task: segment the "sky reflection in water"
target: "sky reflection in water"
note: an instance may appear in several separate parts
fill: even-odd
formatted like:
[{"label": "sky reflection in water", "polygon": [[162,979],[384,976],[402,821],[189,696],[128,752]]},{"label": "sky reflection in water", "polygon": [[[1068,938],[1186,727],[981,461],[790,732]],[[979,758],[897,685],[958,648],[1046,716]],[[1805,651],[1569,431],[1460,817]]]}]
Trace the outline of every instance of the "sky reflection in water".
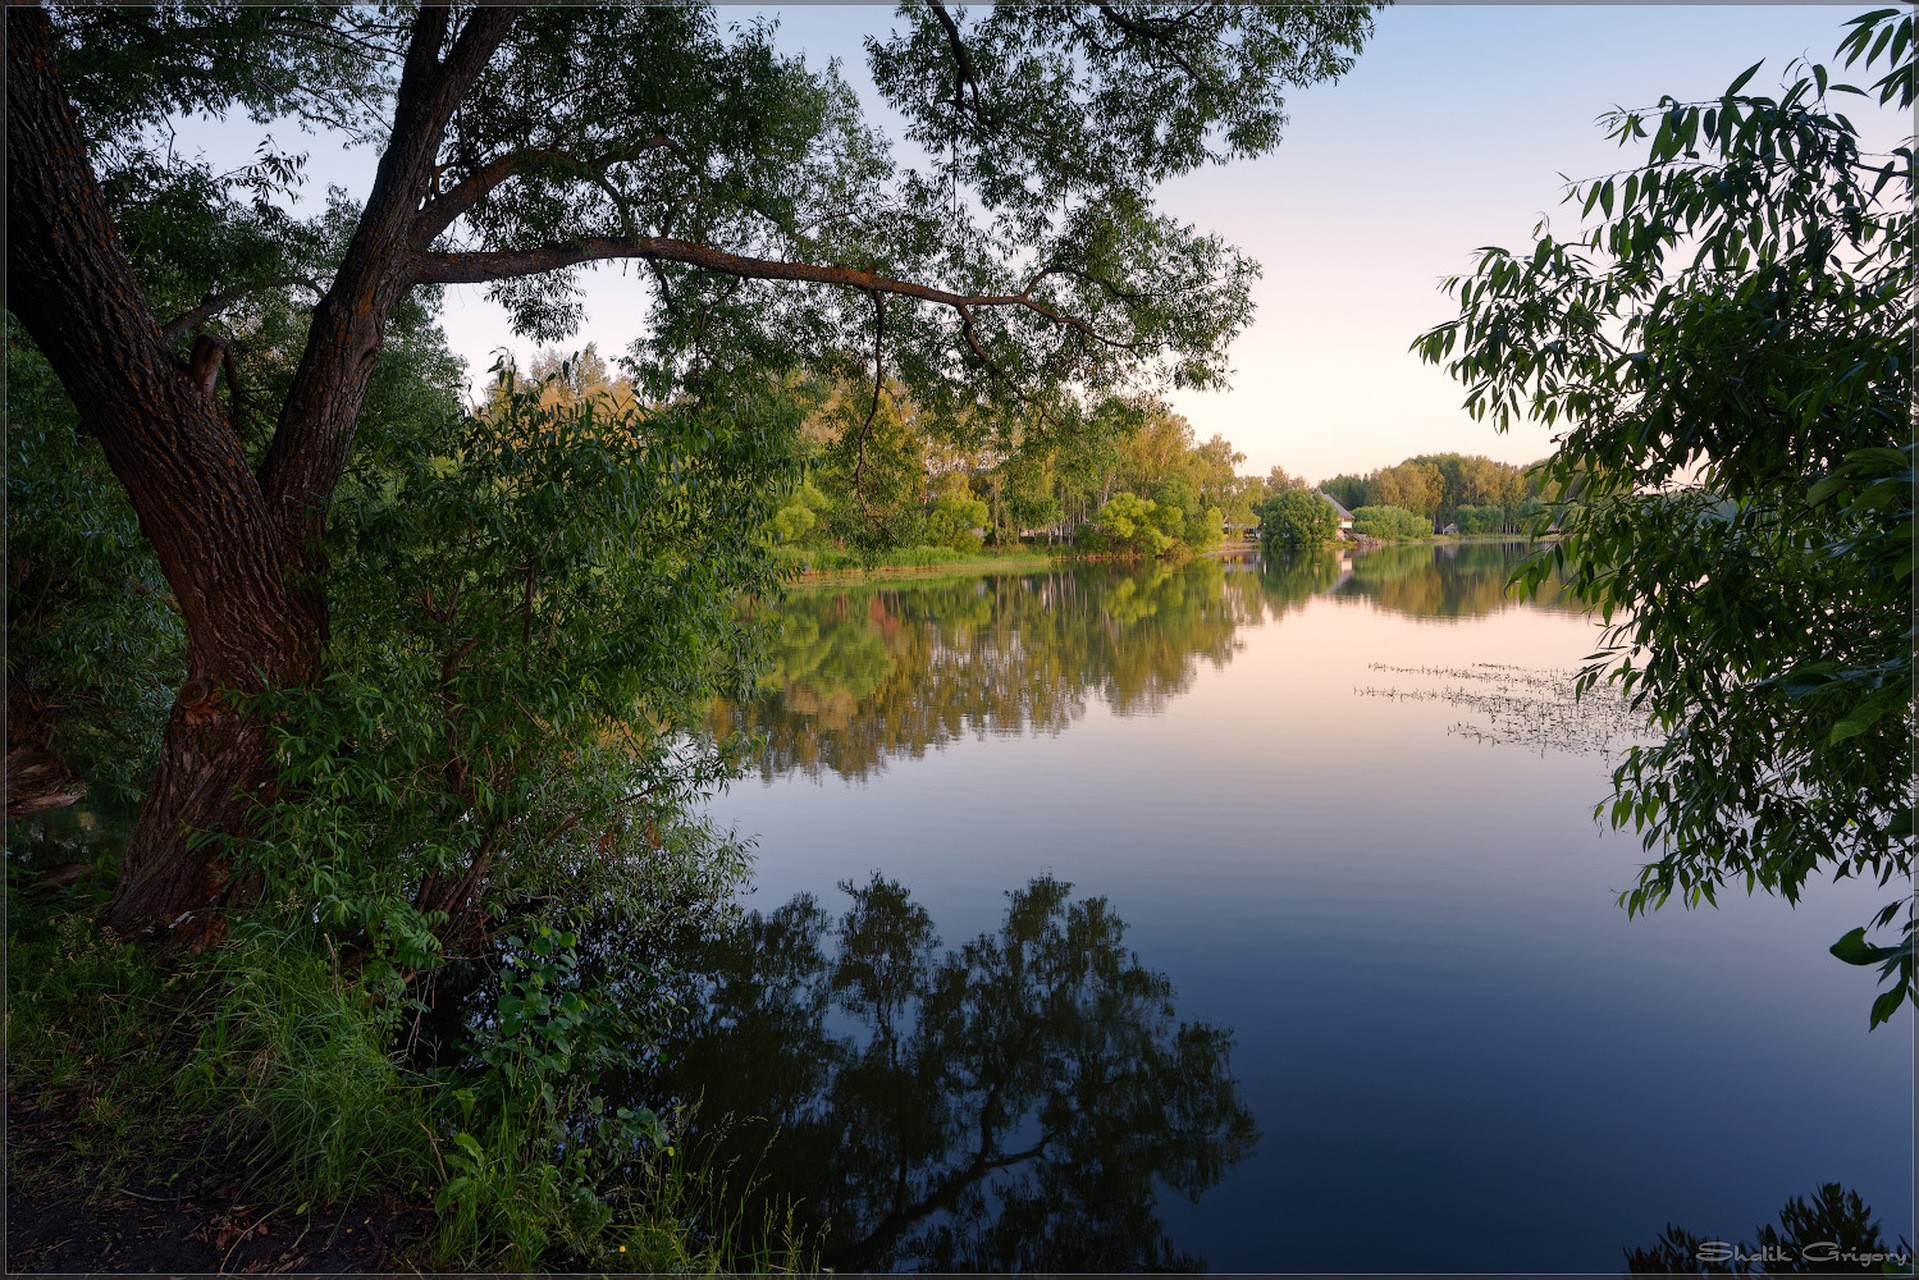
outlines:
[{"label": "sky reflection in water", "polygon": [[[1825,1180],[1859,1188],[1894,1236],[1912,1236],[1910,1016],[1868,1035],[1869,980],[1824,952],[1882,900],[1872,887],[1820,884],[1797,911],[1765,898],[1629,921],[1614,902],[1641,860],[1636,840],[1602,833],[1593,820],[1621,726],[1586,710],[1530,740],[1510,727],[1551,709],[1540,673],[1572,670],[1594,646],[1596,630],[1571,606],[1511,602],[1502,587],[1514,548],[1398,548],[1271,567],[1215,562],[803,591],[785,606],[777,668],[761,700],[715,711],[715,724],[766,731],[758,781],[738,783],[714,813],[761,838],[755,908],[768,917],[796,894],[811,894],[819,983],[840,960],[832,922],[883,876],[944,940],[922,963],[984,1009],[991,985],[958,944],[1005,936],[1009,905],[1057,877],[1112,918],[1111,964],[1166,983],[1171,1019],[1231,1035],[1186,1105],[1211,1107],[1218,1132],[1177,1125],[1106,1166],[1086,1154],[1106,1120],[1051,1102],[1086,1180],[1126,1173],[1093,1198],[1129,1225],[1079,1213],[1068,1165],[1029,1158],[975,1180],[965,1209],[927,1213],[858,1265],[1089,1268],[1152,1263],[1234,1270],[1612,1270],[1670,1220],[1730,1240]],[[980,1152],[978,1141],[909,1160],[904,1194],[897,1151],[880,1188],[888,1119],[849,1082],[885,1036],[829,997],[814,1033],[840,1038],[805,1104],[817,1122],[863,1134],[838,1162],[814,1142],[793,1185],[825,1187],[865,1240]],[[909,1112],[973,1117],[955,1065],[926,1039],[888,1086]],[[1045,1135],[1045,1087],[998,1134],[1000,1158]],[[1058,1048],[1036,1044],[1033,1070],[1069,1097]],[[1174,1157],[1197,1147],[1231,1155],[1195,1182]],[[751,1111],[750,1086],[729,1075],[729,1107]],[[719,1080],[741,1056],[684,1067]],[[917,1028],[932,984],[899,1011]],[[1171,1042],[1134,1026],[1138,1044]]]}]

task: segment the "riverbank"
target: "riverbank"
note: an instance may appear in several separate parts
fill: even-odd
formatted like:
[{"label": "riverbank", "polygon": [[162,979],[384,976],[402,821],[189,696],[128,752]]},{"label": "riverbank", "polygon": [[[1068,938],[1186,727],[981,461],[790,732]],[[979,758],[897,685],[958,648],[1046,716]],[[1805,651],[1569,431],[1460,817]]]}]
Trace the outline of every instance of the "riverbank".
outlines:
[{"label": "riverbank", "polygon": [[[786,554],[794,585],[807,586],[1004,572],[1039,572],[1071,563],[1107,562],[1136,562],[1121,556],[1084,554],[1063,544],[1054,549],[1032,546],[986,548],[970,553],[930,547],[911,547],[880,553],[868,561],[855,553],[834,548],[811,550],[790,549]],[[1372,550],[1389,546],[1483,544],[1528,541],[1522,534],[1436,534],[1417,539],[1383,540],[1359,534],[1327,546],[1347,550]],[[1260,553],[1258,541],[1228,541],[1194,554],[1191,558],[1241,559]]]},{"label": "riverbank", "polygon": [[997,548],[968,553],[939,548],[913,547],[881,553],[867,561],[855,553],[832,549],[795,553],[789,556],[789,567],[794,568],[793,582],[803,585],[971,572],[1042,571],[1073,557],[1063,552],[1055,553],[1035,547],[1023,546],[1015,548]]},{"label": "riverbank", "polygon": [[746,1223],[741,1192],[694,1137],[689,1111],[654,1120],[659,1140],[627,1143],[590,1184],[542,1150],[494,1077],[411,1059],[370,975],[241,923],[221,948],[200,956],[169,954],[118,941],[96,929],[119,855],[113,831],[83,814],[48,817],[99,838],[73,840],[16,832],[8,870],[7,1255],[11,1272],[324,1273],[558,1271],[714,1272],[804,1269],[803,1242],[789,1244],[776,1221]]},{"label": "riverbank", "polygon": [[[231,1123],[266,1068],[195,1093],[190,1077],[207,1072],[201,1037],[209,1028],[210,992],[193,962],[157,965],[96,933],[92,923],[106,893],[104,868],[92,860],[47,869],[20,858],[10,864],[6,1245],[14,1272],[225,1271],[377,1272],[418,1266],[434,1225],[430,1190],[408,1193],[372,1172],[357,1193],[329,1196],[275,1159],[269,1138]],[[368,1150],[363,1155],[372,1170],[388,1152]],[[107,859],[104,847],[77,850]]]},{"label": "riverbank", "polygon": [[1344,549],[1369,550],[1387,546],[1533,543],[1556,540],[1559,534],[1533,535],[1514,533],[1492,533],[1450,534],[1438,533],[1415,538],[1381,539],[1367,535],[1353,534],[1336,544]]},{"label": "riverbank", "polygon": [[[791,580],[805,586],[860,581],[998,572],[1037,572],[1072,563],[1139,563],[1135,558],[1082,553],[1062,544],[1054,549],[1025,545],[1015,548],[991,548],[965,554],[938,548],[914,547],[883,553],[866,563],[854,553],[831,549],[792,556],[789,564],[800,566]],[[1240,559],[1259,552],[1257,541],[1228,542],[1182,557],[1167,557],[1168,563],[1189,558]]]}]

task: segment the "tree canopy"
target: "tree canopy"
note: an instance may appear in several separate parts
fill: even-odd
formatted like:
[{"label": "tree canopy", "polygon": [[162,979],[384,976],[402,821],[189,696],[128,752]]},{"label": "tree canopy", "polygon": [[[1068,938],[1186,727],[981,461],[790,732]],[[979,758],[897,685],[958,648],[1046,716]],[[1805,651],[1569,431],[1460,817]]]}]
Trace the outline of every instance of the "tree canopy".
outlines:
[{"label": "tree canopy", "polygon": [[1258,509],[1262,540],[1269,549],[1281,547],[1303,549],[1317,548],[1338,534],[1337,512],[1330,502],[1316,491],[1300,488],[1290,488],[1281,491],[1266,499]]},{"label": "tree canopy", "polygon": [[1324,481],[1319,488],[1353,511],[1366,506],[1393,506],[1444,524],[1455,519],[1461,507],[1497,507],[1512,515],[1527,500],[1540,492],[1541,478],[1535,467],[1519,467],[1481,456],[1446,453],[1417,456],[1364,475],[1343,474]]},{"label": "tree canopy", "polygon": [[[126,492],[181,616],[186,668],[109,922],[128,930],[198,919],[224,894],[214,841],[187,842],[186,831],[244,833],[256,803],[273,795],[267,733],[241,705],[261,689],[308,687],[324,672],[328,617],[327,511],[356,456],[383,448],[364,411],[396,323],[447,284],[485,284],[527,334],[554,341],[579,322],[578,269],[597,261],[640,263],[648,326],[632,355],[638,394],[650,404],[708,405],[724,419],[761,385],[810,367],[874,388],[849,444],[856,472],[890,379],[914,392],[917,430],[986,439],[1064,415],[1083,393],[1156,385],[1209,386],[1224,377],[1228,341],[1248,321],[1254,264],[1222,240],[1156,210],[1157,184],[1202,165],[1263,153],[1278,142],[1288,90],[1341,75],[1371,26],[1366,5],[1164,7],[1129,3],[954,10],[932,0],[902,8],[898,30],[867,43],[876,82],[925,160],[900,162],[836,71],[783,52],[771,21],[726,24],[711,6],[467,6],[402,11],[345,6],[14,7],[8,11],[9,303]],[[172,125],[190,117],[244,115],[262,125],[291,118],[379,153],[371,191],[304,219],[289,201],[301,158],[265,139],[253,164],[224,175],[170,145]]]},{"label": "tree canopy", "polygon": [[[1761,66],[1746,69],[1718,99],[1612,112],[1609,136],[1643,154],[1628,170],[1574,185],[1568,199],[1594,223],[1571,238],[1540,228],[1530,252],[1483,249],[1473,273],[1450,282],[1462,315],[1421,337],[1415,347],[1467,385],[1469,411],[1503,428],[1524,416],[1564,427],[1545,474],[1571,500],[1557,506],[1567,536],[1530,568],[1533,582],[1553,568],[1610,624],[1607,646],[1581,680],[1617,680],[1664,734],[1661,742],[1633,750],[1615,774],[1610,821],[1639,830],[1655,860],[1623,899],[1630,910],[1708,901],[1731,882],[1796,899],[1815,870],[1894,884],[1911,876],[1912,552],[1913,149],[1910,138],[1885,156],[1865,153],[1844,102],[1913,107],[1913,16],[1889,8],[1855,18],[1839,50],[1847,66],[1886,68],[1869,90],[1837,82],[1825,66],[1797,64],[1777,98],[1747,91]],[[1905,885],[1870,926],[1906,918],[1903,942],[1876,946],[1856,929],[1832,948],[1843,960],[1880,966],[1893,983],[1872,1006],[1875,1026],[1913,996],[1913,924]]]}]

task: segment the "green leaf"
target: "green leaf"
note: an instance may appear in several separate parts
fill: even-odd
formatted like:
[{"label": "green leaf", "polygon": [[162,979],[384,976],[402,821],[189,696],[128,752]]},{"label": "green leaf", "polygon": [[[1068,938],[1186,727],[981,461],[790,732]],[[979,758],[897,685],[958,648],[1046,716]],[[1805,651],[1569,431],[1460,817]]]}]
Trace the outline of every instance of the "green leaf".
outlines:
[{"label": "green leaf", "polygon": [[1736,95],[1749,83],[1764,64],[1764,59],[1751,66],[1738,76],[1726,89],[1724,96],[1729,97]]},{"label": "green leaf", "polygon": [[471,1184],[471,1179],[466,1176],[458,1176],[449,1180],[441,1189],[435,1197],[434,1206],[436,1213],[445,1213],[447,1209]]},{"label": "green leaf", "polygon": [[1833,727],[1829,741],[1832,746],[1864,733],[1884,715],[1887,705],[1883,700],[1875,699],[1862,705]]},{"label": "green leaf", "polygon": [[1902,948],[1877,946],[1865,942],[1865,927],[1859,927],[1850,931],[1829,948],[1832,955],[1846,963],[1859,966],[1878,964],[1901,954]]}]

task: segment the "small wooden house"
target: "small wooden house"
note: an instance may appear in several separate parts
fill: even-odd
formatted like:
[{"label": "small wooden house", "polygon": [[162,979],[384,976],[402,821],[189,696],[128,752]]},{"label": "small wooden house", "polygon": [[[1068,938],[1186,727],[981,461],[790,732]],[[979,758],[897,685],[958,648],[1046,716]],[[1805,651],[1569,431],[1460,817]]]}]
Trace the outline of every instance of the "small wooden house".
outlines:
[{"label": "small wooden house", "polygon": [[1350,511],[1329,495],[1321,491],[1316,494],[1334,509],[1338,522],[1338,527],[1342,536],[1349,535],[1353,527],[1354,517]]}]

